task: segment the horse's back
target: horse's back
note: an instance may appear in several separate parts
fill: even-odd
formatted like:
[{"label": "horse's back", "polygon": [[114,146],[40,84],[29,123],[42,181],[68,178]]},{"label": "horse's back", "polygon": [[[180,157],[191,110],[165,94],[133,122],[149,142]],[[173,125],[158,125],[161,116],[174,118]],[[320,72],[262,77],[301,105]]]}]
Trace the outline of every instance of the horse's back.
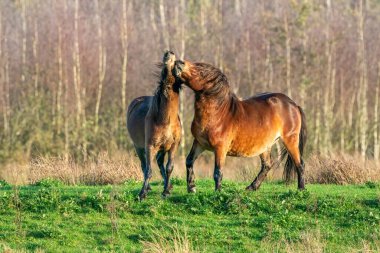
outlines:
[{"label": "horse's back", "polygon": [[135,146],[138,147],[143,148],[145,144],[145,118],[149,110],[151,102],[153,97],[151,96],[143,96],[134,99],[128,107],[127,116],[127,128],[130,136],[133,141]]},{"label": "horse's back", "polygon": [[298,133],[301,119],[298,107],[294,101],[284,94],[280,93],[262,93],[244,100],[237,101],[236,109],[233,114],[233,124],[230,124],[233,130],[233,140],[228,155],[237,156],[254,156],[262,153],[274,144],[277,138],[293,133]]},{"label": "horse's back", "polygon": [[286,95],[282,93],[262,93],[254,96],[246,100],[248,103],[252,104],[256,111],[262,115],[265,115],[271,118],[277,118],[281,123],[282,132],[288,134],[291,132],[296,131],[297,133],[301,120],[301,114],[299,106],[290,98]]},{"label": "horse's back", "polygon": [[281,102],[281,104],[288,104],[297,106],[295,102],[286,95],[282,93],[274,93],[267,92],[263,93],[260,93],[253,96],[243,101],[252,102],[264,102],[270,104],[268,105],[273,105],[278,103],[276,102]]}]

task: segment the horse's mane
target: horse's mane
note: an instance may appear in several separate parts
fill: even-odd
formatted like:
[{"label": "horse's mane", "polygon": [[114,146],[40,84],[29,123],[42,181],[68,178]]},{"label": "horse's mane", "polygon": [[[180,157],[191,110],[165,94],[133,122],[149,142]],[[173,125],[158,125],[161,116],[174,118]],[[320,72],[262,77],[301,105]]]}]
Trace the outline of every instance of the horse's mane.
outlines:
[{"label": "horse's mane", "polygon": [[151,105],[151,109],[157,117],[157,120],[161,121],[162,119],[164,110],[160,109],[166,104],[169,93],[170,86],[169,86],[164,82],[168,81],[173,82],[172,87],[174,92],[179,93],[179,92],[181,88],[181,83],[178,83],[177,79],[173,76],[172,75],[173,80],[167,80],[169,74],[168,71],[169,70],[165,67],[164,63],[157,63],[156,65],[158,69],[155,73],[154,71],[154,76],[156,76],[158,85],[154,93],[154,94]]},{"label": "horse's mane", "polygon": [[200,79],[204,80],[205,84],[210,83],[214,84],[211,87],[201,93],[206,96],[211,96],[215,98],[220,104],[227,99],[225,98],[230,98],[234,100],[238,100],[236,94],[231,91],[229,83],[227,78],[221,70],[217,68],[210,64],[204,63],[194,63],[194,70],[192,74],[198,75]]}]

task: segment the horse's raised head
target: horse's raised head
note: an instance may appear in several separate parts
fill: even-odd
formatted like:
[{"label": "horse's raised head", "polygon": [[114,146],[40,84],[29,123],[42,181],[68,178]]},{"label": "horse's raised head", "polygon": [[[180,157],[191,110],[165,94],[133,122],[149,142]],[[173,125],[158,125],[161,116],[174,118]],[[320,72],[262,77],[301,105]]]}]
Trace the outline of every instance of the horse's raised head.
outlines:
[{"label": "horse's raised head", "polygon": [[168,51],[165,52],[163,58],[163,63],[167,68],[171,70],[173,67],[176,60],[176,57],[174,53],[173,52],[168,50]]},{"label": "horse's raised head", "polygon": [[175,76],[173,72],[176,60],[176,56],[173,52],[168,50],[164,54],[162,59],[162,63],[157,64],[161,69],[161,73],[159,76],[160,80],[159,82],[162,87],[165,87],[171,89],[173,88],[175,91],[179,91],[181,88],[181,84],[184,82]]}]

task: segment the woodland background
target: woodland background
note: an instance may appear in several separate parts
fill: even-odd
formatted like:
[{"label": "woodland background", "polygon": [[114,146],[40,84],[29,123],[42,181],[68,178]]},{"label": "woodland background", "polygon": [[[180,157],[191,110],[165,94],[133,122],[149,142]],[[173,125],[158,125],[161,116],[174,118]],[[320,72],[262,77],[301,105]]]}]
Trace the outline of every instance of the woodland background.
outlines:
[{"label": "woodland background", "polygon": [[[221,68],[229,79],[232,89],[242,98],[266,91],[284,92],[301,105],[307,115],[308,135],[307,153],[339,152],[357,154],[364,158],[379,159],[380,153],[379,101],[380,93],[380,0],[291,0],[287,1],[211,0],[168,1],[160,0],[81,1],[1,0],[0,5],[0,159],[2,163],[48,156],[58,156],[77,161],[85,161],[105,150],[110,153],[131,150],[132,146],[126,128],[126,109],[130,101],[137,96],[153,94],[158,82],[152,73],[156,70],[155,63],[160,61],[165,50],[172,49],[180,59],[208,62]],[[185,136],[179,153],[184,156],[189,150],[192,140],[190,129],[193,112],[193,94],[188,88],[184,88],[180,107]]]}]

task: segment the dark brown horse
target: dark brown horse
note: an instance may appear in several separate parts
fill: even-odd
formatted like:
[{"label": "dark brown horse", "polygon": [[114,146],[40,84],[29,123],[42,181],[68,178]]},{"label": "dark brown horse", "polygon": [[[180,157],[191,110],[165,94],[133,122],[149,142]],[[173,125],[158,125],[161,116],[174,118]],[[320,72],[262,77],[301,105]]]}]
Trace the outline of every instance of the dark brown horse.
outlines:
[{"label": "dark brown horse", "polygon": [[[181,136],[181,123],[178,115],[179,103],[179,94],[181,83],[173,76],[172,72],[175,61],[175,54],[169,51],[164,54],[161,74],[158,87],[154,96],[145,96],[134,99],[128,107],[127,120],[127,126],[130,137],[133,141],[136,152],[141,162],[141,166],[144,174],[144,181],[143,186],[139,195],[140,199],[145,198],[148,190],[150,190],[149,181],[152,175],[152,161],[155,157],[160,170],[161,174],[164,179],[164,187],[163,196],[170,194],[171,187],[170,178],[173,168],[173,158],[179,144]],[[168,156],[168,160],[165,169],[164,162],[166,153]]]},{"label": "dark brown horse", "polygon": [[280,137],[286,148],[285,152],[288,156],[285,167],[285,176],[287,180],[295,169],[298,177],[298,189],[304,189],[304,164],[302,158],[303,148],[306,141],[306,125],[304,113],[300,107],[286,95],[279,93],[270,93],[260,94],[244,100],[239,99],[230,89],[226,76],[218,69],[209,64],[201,63],[192,63],[188,61],[176,61],[174,71],[176,76],[195,92],[195,113],[191,128],[194,139],[192,148],[186,160],[188,192],[195,192],[193,164],[199,155],[205,150],[213,151],[215,158],[214,177],[216,190],[221,189],[222,171],[226,156],[250,157],[260,155],[262,165],[259,174],[246,190],[257,190],[271,168],[272,164],[270,157],[271,147]]}]

